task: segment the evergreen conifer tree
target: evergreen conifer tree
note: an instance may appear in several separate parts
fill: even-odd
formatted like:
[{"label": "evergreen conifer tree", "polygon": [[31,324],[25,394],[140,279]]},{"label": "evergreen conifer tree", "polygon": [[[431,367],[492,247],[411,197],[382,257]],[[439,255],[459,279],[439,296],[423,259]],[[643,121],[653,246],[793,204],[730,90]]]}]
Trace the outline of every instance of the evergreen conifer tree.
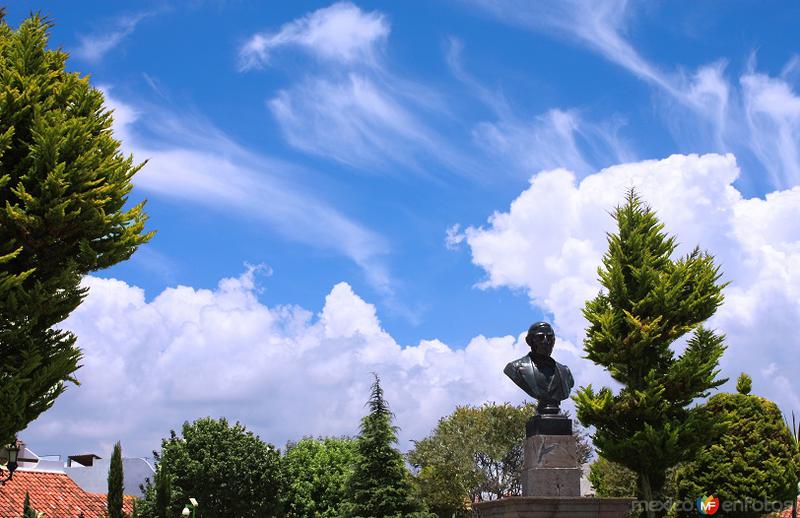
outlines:
[{"label": "evergreen conifer tree", "polygon": [[[695,453],[722,432],[721,427],[690,404],[727,380],[718,378],[718,362],[724,350],[723,337],[700,325],[712,315],[723,300],[721,276],[712,256],[697,249],[676,261],[671,257],[677,246],[674,237],[668,237],[654,212],[631,189],[624,204],[614,211],[618,232],[608,236],[609,248],[598,271],[603,291],[585,305],[584,314],[589,323],[584,344],[587,358],[604,367],[622,387],[616,395],[609,387],[596,391],[590,386],[580,388],[575,397],[578,418],[584,426],[595,426],[594,444],[600,455],[637,473],[639,498],[651,502],[658,497],[669,468],[683,461],[693,459]],[[677,355],[670,345],[690,331],[691,335],[681,355]]]},{"label": "evergreen conifer tree", "polygon": [[170,513],[170,509],[172,497],[172,482],[171,478],[164,467],[159,465],[155,477],[155,518],[171,518]]},{"label": "evergreen conifer tree", "polygon": [[121,445],[118,441],[114,447],[110,462],[108,477],[107,507],[108,513],[108,518],[123,518],[123,471],[121,451]]},{"label": "evergreen conifer tree", "polygon": [[747,395],[750,393],[752,385],[752,378],[748,375],[743,372],[737,380],[736,390],[740,394]]},{"label": "evergreen conifer tree", "polygon": [[74,334],[56,328],[80,303],[87,291],[79,285],[83,275],[125,260],[152,235],[143,231],[146,217],[142,203],[125,208],[132,187],[131,178],[141,167],[120,152],[120,143],[111,135],[112,115],[104,106],[102,93],[90,85],[87,77],[65,70],[66,52],[47,49],[50,23],[38,15],[32,15],[15,30],[8,26],[0,9],[0,409],[0,446],[13,442],[15,435],[51,405],[65,388],[65,382],[73,381],[81,357]]},{"label": "evergreen conifer tree", "polygon": [[367,518],[401,517],[420,511],[414,498],[409,474],[405,466],[402,454],[393,446],[397,441],[397,428],[392,425],[392,414],[384,397],[379,378],[376,374],[371,389],[371,395],[367,405],[370,411],[362,420],[357,445],[357,454],[353,473],[350,483],[352,508],[350,512],[351,516]]},{"label": "evergreen conifer tree", "polygon": [[31,506],[30,501],[30,497],[29,492],[26,491],[23,507],[22,518],[36,518],[35,512]]}]

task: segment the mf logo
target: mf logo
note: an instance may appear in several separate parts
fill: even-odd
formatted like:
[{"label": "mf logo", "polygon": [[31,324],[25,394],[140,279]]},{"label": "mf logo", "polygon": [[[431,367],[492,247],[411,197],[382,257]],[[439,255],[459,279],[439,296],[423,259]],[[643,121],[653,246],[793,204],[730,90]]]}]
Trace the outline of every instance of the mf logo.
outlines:
[{"label": "mf logo", "polygon": [[714,515],[719,509],[719,499],[712,496],[700,497],[696,501],[696,505],[698,510],[700,514],[705,515]]}]

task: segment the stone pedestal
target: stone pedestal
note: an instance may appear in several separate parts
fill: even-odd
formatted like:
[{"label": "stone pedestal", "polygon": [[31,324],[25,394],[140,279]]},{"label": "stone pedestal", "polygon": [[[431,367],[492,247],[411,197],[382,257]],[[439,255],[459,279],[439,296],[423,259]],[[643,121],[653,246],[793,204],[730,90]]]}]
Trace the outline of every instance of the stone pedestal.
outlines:
[{"label": "stone pedestal", "polygon": [[526,497],[509,497],[494,501],[478,503],[473,505],[473,516],[477,518],[619,518],[624,518],[631,507],[633,499],[619,498],[548,497]]},{"label": "stone pedestal", "polygon": [[581,470],[577,458],[577,445],[575,437],[571,435],[534,435],[525,439],[524,448],[524,460],[522,478],[522,496],[541,497],[579,497]]}]

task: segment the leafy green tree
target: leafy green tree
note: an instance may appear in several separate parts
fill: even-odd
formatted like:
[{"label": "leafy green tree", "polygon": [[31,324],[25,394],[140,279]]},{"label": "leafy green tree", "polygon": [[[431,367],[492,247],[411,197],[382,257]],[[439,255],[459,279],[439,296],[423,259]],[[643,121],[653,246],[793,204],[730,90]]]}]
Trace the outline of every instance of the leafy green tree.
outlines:
[{"label": "leafy green tree", "polygon": [[[190,423],[184,423],[181,437],[171,430],[170,437],[162,440],[161,452],[156,454],[157,469],[156,488],[148,481],[144,491],[146,504],[142,506],[142,515],[150,518],[177,517],[192,496],[199,502],[196,514],[198,518],[212,518],[224,516],[235,516],[241,518],[257,518],[275,515],[278,511],[281,480],[279,453],[274,446],[265,443],[257,436],[238,423],[232,426],[224,419],[203,418]],[[171,485],[170,491],[158,489],[160,480]],[[167,511],[165,515],[160,514],[162,507]]]},{"label": "leafy green tree", "polygon": [[82,276],[125,260],[153,234],[144,232],[145,216],[142,202],[125,210],[133,176],[142,166],[120,152],[120,143],[111,136],[112,113],[104,107],[102,92],[90,86],[88,78],[65,70],[66,52],[47,49],[50,23],[34,13],[15,30],[8,26],[0,10],[0,409],[0,445],[12,442],[16,434],[50,406],[65,389],[65,382],[73,381],[81,356],[73,334],[56,327],[78,306],[87,293],[80,285]]},{"label": "leafy green tree", "polygon": [[356,455],[356,440],[347,438],[328,438],[322,439],[304,438],[298,442],[289,444],[282,458],[282,473],[286,482],[282,494],[282,508],[287,518],[337,518],[345,516],[348,500],[348,483],[353,472]]},{"label": "leafy green tree", "polygon": [[603,457],[599,457],[591,464],[588,478],[595,491],[597,496],[606,498],[627,497],[634,497],[636,494],[638,478],[636,473],[622,465],[614,462],[609,461]]},{"label": "leafy green tree", "polygon": [[[791,434],[778,407],[773,402],[757,396],[748,394],[750,388],[749,377],[743,374],[737,386],[741,390],[736,394],[725,393],[712,396],[702,408],[704,419],[728,422],[727,431],[710,445],[701,449],[692,461],[681,465],[678,471],[678,499],[683,500],[692,500],[702,495],[712,494],[724,502],[787,502],[796,496],[797,471],[800,464]],[[727,515],[733,518],[746,518],[760,516],[764,510],[750,505],[730,511]]]},{"label": "leafy green tree", "polygon": [[367,405],[370,411],[361,421],[360,434],[357,441],[357,451],[353,473],[350,482],[350,516],[368,518],[402,517],[420,511],[420,504],[415,500],[409,473],[405,466],[403,455],[393,446],[397,441],[397,428],[392,425],[392,414],[384,397],[379,378],[376,374]]},{"label": "leafy green tree", "polygon": [[[578,417],[584,426],[595,426],[594,445],[601,456],[625,466],[638,474],[637,497],[649,501],[656,499],[666,480],[667,469],[681,462],[692,459],[699,449],[711,443],[723,428],[690,403],[727,381],[718,378],[718,362],[724,351],[723,337],[701,326],[723,301],[721,276],[712,256],[697,249],[676,261],[671,257],[677,246],[674,237],[668,237],[654,212],[631,189],[624,204],[613,211],[619,230],[608,237],[609,248],[598,271],[603,290],[584,307],[584,314],[589,324],[584,344],[587,358],[604,367],[622,387],[616,395],[610,387],[596,391],[591,386],[580,388],[575,397]],[[678,356],[670,345],[691,331],[685,349]]]},{"label": "leafy green tree", "polygon": [[[414,480],[421,496],[429,508],[440,516],[469,515],[470,502],[496,499],[504,496],[521,494],[521,479],[526,421],[535,414],[535,406],[531,404],[519,405],[487,403],[479,407],[460,406],[450,415],[441,419],[430,436],[416,442],[414,447],[408,454],[409,462],[418,470]],[[591,455],[591,449],[585,433],[576,428],[575,434],[578,444],[579,461],[584,464]]]},{"label": "leafy green tree", "polygon": [[123,487],[124,483],[121,450],[121,445],[118,441],[114,447],[110,462],[108,476],[107,508],[108,512],[108,518],[123,518]]}]

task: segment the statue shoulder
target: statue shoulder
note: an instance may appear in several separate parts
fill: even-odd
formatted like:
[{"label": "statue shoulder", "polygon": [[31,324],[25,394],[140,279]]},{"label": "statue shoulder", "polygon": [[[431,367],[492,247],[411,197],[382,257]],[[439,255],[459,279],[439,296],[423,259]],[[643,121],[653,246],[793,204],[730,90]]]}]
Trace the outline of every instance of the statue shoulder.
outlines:
[{"label": "statue shoulder", "polygon": [[530,356],[526,355],[522,357],[512,361],[507,364],[503,372],[508,375],[520,369],[525,368],[531,364]]},{"label": "statue shoulder", "polygon": [[566,379],[571,386],[574,386],[574,379],[570,370],[567,365],[556,362],[556,366],[559,371]]}]

